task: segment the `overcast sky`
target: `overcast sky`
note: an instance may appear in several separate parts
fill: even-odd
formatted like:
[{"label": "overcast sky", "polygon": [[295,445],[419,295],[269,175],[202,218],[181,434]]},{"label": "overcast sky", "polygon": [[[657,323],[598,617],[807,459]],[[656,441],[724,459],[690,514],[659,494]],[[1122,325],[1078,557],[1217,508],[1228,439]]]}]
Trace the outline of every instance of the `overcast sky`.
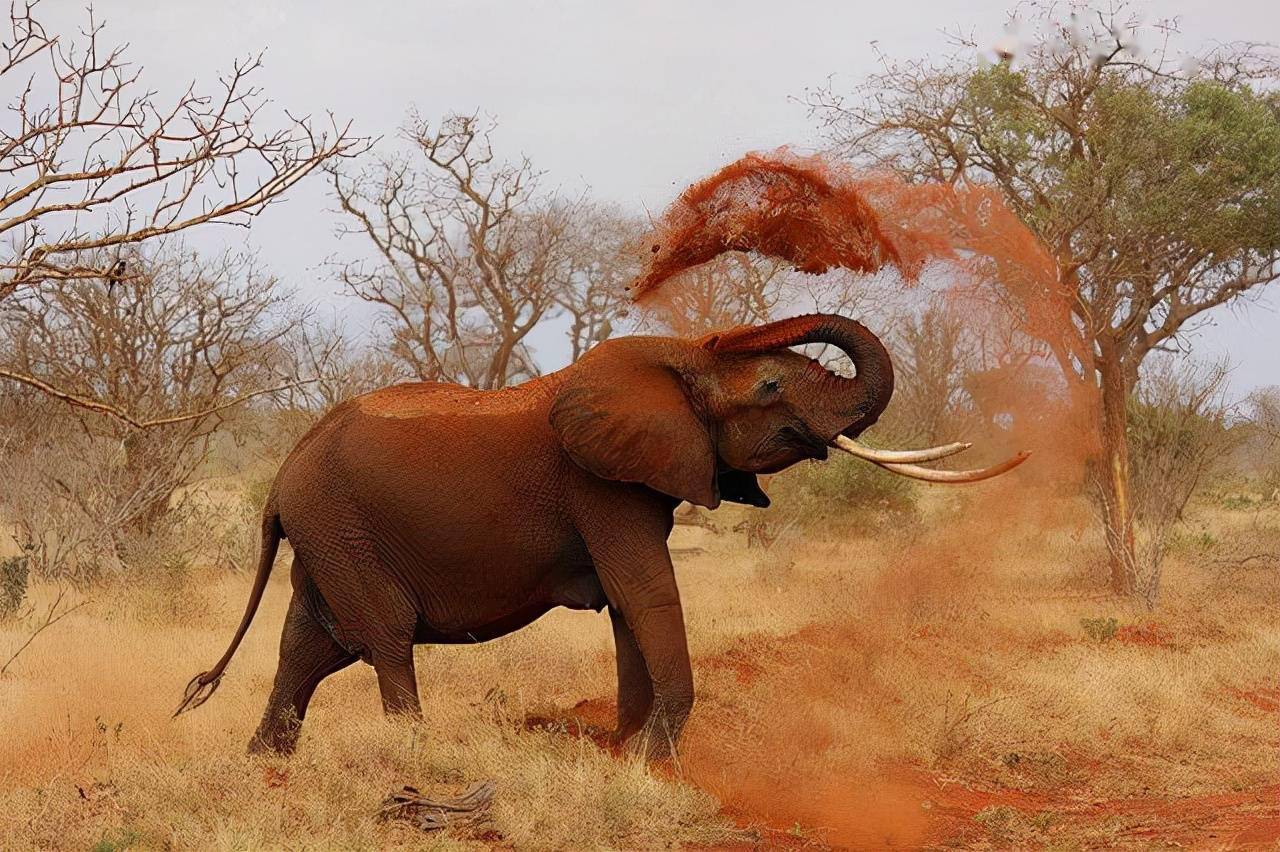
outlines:
[{"label": "overcast sky", "polygon": [[[746,152],[789,144],[805,149],[820,145],[813,120],[796,98],[829,78],[848,87],[873,67],[872,41],[889,56],[907,58],[946,52],[945,30],[961,29],[991,43],[1000,36],[1012,0],[963,3],[911,0],[895,2],[701,2],[670,0],[622,3],[603,0],[504,2],[473,0],[318,2],[303,0],[95,0],[95,14],[108,22],[106,42],[129,41],[128,59],[143,66],[145,85],[173,94],[194,79],[207,92],[235,58],[266,49],[265,66],[255,78],[275,103],[296,113],[333,111],[366,136],[393,135],[411,104],[433,119],[451,111],[484,110],[501,123],[494,144],[506,156],[528,155],[553,186],[581,190],[636,210],[662,208],[688,183]],[[271,269],[310,299],[331,301],[346,313],[356,307],[318,265],[328,256],[345,250],[333,236],[336,215],[321,177],[302,185],[257,220],[249,237]],[[1216,314],[1215,325],[1194,341],[1198,353],[1230,353],[1235,391],[1280,382],[1280,295],[1279,291],[1262,302]],[[1213,41],[1280,38],[1280,5],[1271,0],[1164,0],[1149,8],[1161,15],[1179,14],[1189,48]],[[44,0],[40,17],[63,32],[85,21],[84,4],[71,0]],[[552,367],[564,358],[557,340],[538,340],[539,358]]]}]

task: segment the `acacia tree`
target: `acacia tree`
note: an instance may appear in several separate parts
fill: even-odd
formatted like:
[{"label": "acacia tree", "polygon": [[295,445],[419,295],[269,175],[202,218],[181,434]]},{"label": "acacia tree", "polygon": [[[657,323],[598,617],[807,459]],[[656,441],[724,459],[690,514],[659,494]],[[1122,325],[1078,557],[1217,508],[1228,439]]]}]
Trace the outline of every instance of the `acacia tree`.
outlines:
[{"label": "acacia tree", "polygon": [[[287,115],[282,129],[263,131],[265,98],[251,81],[261,57],[236,62],[211,93],[201,94],[193,85],[172,101],[164,102],[142,81],[142,69],[127,62],[123,48],[102,43],[103,25],[90,11],[79,41],[48,31],[38,19],[36,3],[13,3],[9,17],[9,30],[0,49],[0,88],[8,99],[0,130],[0,300],[48,282],[106,280],[122,281],[142,273],[129,267],[130,247],[210,223],[247,227],[251,219],[324,162],[360,153],[368,144],[329,118],[327,128],[318,128],[309,118]],[[107,400],[61,395],[64,400],[136,420],[135,414]],[[0,376],[55,394],[59,390],[24,374],[4,370]]]},{"label": "acacia tree", "polygon": [[535,327],[569,307],[577,314],[571,336],[579,348],[600,337],[604,312],[618,303],[601,291],[619,277],[600,253],[581,254],[585,237],[575,229],[589,211],[586,204],[540,191],[537,172],[527,158],[510,164],[497,159],[491,145],[492,124],[471,115],[450,115],[437,127],[414,113],[402,131],[413,153],[384,157],[357,175],[347,175],[337,168],[329,170],[336,198],[352,224],[342,226],[341,234],[363,234],[373,249],[377,260],[339,263],[334,269],[349,292],[382,308],[391,336],[391,352],[423,380],[458,382],[481,388],[496,388],[539,372],[527,342]]},{"label": "acacia tree", "polygon": [[[1272,85],[1280,78],[1272,50],[1252,43],[1228,44],[1198,56],[1177,56],[1171,46],[1177,27],[1167,21],[1145,29],[1124,5],[1101,10],[1077,5],[1065,17],[1059,4],[1032,4],[1019,8],[1039,32],[1015,57],[1005,52],[995,64],[979,62],[977,42],[957,36],[960,53],[945,61],[886,62],[852,97],[827,88],[810,93],[810,105],[838,148],[861,163],[891,169],[910,181],[994,185],[1002,191],[1012,211],[1047,247],[1070,305],[1070,327],[1057,331],[1068,339],[1044,339],[1078,396],[1091,401],[1099,451],[1092,475],[1104,520],[1113,591],[1133,594],[1138,582],[1125,411],[1144,359],[1152,352],[1172,348],[1212,310],[1276,280],[1280,265],[1280,101]],[[1013,304],[1043,295],[1031,288],[1010,294]],[[1159,46],[1151,53],[1139,46],[1154,36]]]}]

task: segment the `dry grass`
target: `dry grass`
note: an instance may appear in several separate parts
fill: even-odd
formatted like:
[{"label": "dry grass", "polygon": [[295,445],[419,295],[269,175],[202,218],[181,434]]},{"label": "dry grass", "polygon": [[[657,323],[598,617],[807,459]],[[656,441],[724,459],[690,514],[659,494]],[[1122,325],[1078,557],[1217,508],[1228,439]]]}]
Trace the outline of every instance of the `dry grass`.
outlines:
[{"label": "dry grass", "polygon": [[[742,549],[742,537],[680,527],[678,544],[704,549],[679,560],[699,699],[676,773],[610,755],[582,736],[527,728],[530,715],[605,721],[614,685],[609,633],[605,616],[561,611],[506,639],[470,648],[419,648],[418,667],[426,725],[383,720],[371,670],[361,664],[326,681],[316,695],[297,755],[288,760],[249,758],[243,748],[266,701],[288,589],[282,569],[218,696],[199,710],[172,722],[168,716],[188,678],[220,655],[242,608],[250,578],[224,575],[197,586],[195,608],[181,586],[139,592],[123,587],[92,593],[93,603],[40,637],[0,683],[0,831],[5,847],[109,848],[453,848],[501,842],[519,848],[631,848],[740,842],[731,818],[792,830],[796,843],[1108,844],[1122,842],[1146,825],[1140,817],[1108,810],[1116,802],[1181,799],[1259,789],[1280,777],[1274,675],[1280,665],[1279,578],[1274,565],[1224,573],[1206,566],[1227,541],[1280,539],[1280,516],[1195,508],[1192,533],[1212,545],[1188,544],[1171,557],[1162,607],[1151,614],[1094,594],[1086,527],[1034,517],[1010,520],[1007,535],[992,536],[989,512],[963,513],[939,500],[913,541],[844,540],[838,535],[793,536],[767,551]],[[430,836],[373,818],[379,798],[402,783],[443,794],[490,777],[500,785],[490,824],[476,831]],[[1090,640],[1080,621],[1114,617],[1121,632],[1108,642]],[[0,625],[0,652],[16,643],[21,624]]]}]

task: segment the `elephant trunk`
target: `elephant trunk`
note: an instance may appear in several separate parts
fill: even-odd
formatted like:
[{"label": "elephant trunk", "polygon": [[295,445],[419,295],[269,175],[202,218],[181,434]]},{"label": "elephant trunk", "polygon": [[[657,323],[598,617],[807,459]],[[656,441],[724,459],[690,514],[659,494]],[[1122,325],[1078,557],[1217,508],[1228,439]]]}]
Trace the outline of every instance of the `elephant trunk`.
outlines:
[{"label": "elephant trunk", "polygon": [[815,401],[813,427],[825,441],[842,434],[852,438],[874,424],[891,399],[894,387],[894,373],[889,353],[879,339],[861,323],[838,315],[812,314],[752,327],[744,327],[711,335],[700,342],[705,347],[720,352],[762,352],[812,343],[824,343],[836,346],[850,358],[856,370],[855,378],[847,378],[815,365],[820,374],[814,389],[822,398]]}]

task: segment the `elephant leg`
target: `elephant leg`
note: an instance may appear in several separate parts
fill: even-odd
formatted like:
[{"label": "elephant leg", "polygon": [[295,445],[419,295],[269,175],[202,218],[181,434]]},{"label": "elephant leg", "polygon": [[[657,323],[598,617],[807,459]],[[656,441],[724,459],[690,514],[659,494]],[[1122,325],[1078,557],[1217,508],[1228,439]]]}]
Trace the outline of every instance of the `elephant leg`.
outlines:
[{"label": "elephant leg", "polygon": [[385,713],[389,715],[402,715],[421,720],[422,712],[417,687],[411,639],[403,649],[399,648],[375,651],[373,662]]},{"label": "elephant leg", "polygon": [[669,510],[665,517],[641,503],[628,513],[629,524],[619,525],[610,516],[581,529],[612,611],[619,611],[631,633],[652,685],[652,702],[642,728],[644,747],[651,758],[662,758],[672,753],[693,704],[693,682],[679,594],[666,542],[670,524]]},{"label": "elephant leg", "polygon": [[615,743],[623,743],[642,728],[653,705],[653,685],[635,637],[622,614],[615,608],[609,607],[615,645],[618,683],[617,698],[617,728],[614,734]]},{"label": "elephant leg", "polygon": [[249,745],[250,752],[265,752],[292,753],[296,745],[301,724],[316,686],[326,677],[353,663],[357,658],[338,645],[307,611],[299,593],[295,592],[291,600],[281,639],[279,663],[272,692],[261,722]]},{"label": "elephant leg", "polygon": [[626,613],[628,623],[634,622],[634,634],[653,683],[653,699],[649,714],[642,728],[642,740],[648,756],[656,759],[666,757],[674,753],[682,729],[692,709],[694,698],[693,681],[681,606],[676,603],[641,607],[638,612]]}]

